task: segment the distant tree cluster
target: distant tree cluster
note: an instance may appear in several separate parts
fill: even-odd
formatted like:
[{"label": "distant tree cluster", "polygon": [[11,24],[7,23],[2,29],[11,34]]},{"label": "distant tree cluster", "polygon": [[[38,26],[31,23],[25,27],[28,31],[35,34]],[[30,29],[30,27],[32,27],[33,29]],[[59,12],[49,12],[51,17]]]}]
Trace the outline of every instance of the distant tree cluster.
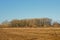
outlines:
[{"label": "distant tree cluster", "polygon": [[[56,22],[55,21],[52,26],[52,20],[53,19],[46,18],[42,18],[38,19],[40,18],[37,18],[33,19],[26,19],[18,20],[16,19],[9,22],[6,21],[1,24],[9,27],[59,27],[60,25],[60,23]],[[1,26],[1,25],[0,24],[0,26]]]}]

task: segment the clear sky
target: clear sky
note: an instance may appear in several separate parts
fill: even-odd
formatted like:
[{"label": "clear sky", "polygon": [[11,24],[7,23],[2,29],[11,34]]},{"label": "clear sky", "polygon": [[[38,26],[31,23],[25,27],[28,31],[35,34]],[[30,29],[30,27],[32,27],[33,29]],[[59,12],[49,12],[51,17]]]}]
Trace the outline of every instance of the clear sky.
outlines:
[{"label": "clear sky", "polygon": [[47,18],[45,17],[50,18],[54,20],[58,20],[56,21],[60,20],[60,0],[0,0],[0,22],[4,21],[5,20],[19,19],[32,18]]}]

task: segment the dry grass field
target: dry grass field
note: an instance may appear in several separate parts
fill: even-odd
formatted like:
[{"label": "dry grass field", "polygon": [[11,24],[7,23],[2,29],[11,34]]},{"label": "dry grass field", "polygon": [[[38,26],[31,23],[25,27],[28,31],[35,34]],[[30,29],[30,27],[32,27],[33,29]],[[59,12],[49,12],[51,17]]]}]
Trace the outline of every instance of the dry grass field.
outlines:
[{"label": "dry grass field", "polygon": [[0,28],[0,40],[60,40],[60,28]]}]

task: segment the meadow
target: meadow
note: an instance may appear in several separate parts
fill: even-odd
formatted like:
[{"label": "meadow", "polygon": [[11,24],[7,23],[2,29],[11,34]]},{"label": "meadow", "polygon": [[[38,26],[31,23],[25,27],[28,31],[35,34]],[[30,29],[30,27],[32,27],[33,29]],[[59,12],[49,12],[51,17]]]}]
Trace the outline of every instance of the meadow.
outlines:
[{"label": "meadow", "polygon": [[60,28],[0,28],[0,40],[60,40]]}]

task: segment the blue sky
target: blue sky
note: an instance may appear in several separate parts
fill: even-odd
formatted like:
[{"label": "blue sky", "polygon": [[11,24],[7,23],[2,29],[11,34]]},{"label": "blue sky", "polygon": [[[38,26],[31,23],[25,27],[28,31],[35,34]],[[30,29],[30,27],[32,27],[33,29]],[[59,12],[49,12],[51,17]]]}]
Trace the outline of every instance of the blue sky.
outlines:
[{"label": "blue sky", "polygon": [[54,20],[58,20],[57,21],[59,20],[60,22],[60,0],[0,0],[0,22],[4,21],[5,20],[19,19],[32,18],[47,18],[45,17],[50,18]]}]

